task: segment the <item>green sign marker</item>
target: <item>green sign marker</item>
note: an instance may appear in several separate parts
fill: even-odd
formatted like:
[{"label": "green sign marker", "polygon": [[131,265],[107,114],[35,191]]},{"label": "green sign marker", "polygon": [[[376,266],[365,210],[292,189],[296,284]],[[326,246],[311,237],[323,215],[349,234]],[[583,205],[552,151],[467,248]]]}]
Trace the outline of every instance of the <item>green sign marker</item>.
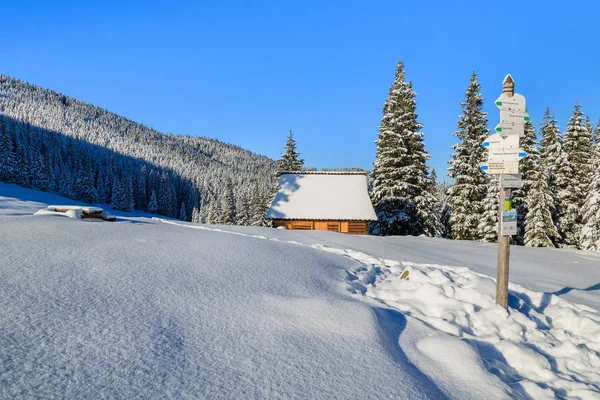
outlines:
[{"label": "green sign marker", "polygon": [[495,104],[498,106],[502,106],[503,103],[501,101],[497,101]]},{"label": "green sign marker", "polygon": [[497,127],[494,129],[498,132],[502,132],[502,127]]},{"label": "green sign marker", "polygon": [[528,116],[524,116],[524,120],[527,121],[531,120],[530,119],[530,117]]}]

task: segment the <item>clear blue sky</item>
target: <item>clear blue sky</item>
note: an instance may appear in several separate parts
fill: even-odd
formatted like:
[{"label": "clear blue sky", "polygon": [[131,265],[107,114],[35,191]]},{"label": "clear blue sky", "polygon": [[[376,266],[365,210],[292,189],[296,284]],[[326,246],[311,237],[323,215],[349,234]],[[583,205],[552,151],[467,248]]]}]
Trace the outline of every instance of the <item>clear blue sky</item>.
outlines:
[{"label": "clear blue sky", "polygon": [[579,100],[595,124],[600,116],[600,36],[597,23],[600,7],[593,2],[533,1],[327,1],[121,1],[29,1],[3,0],[0,12],[0,72],[76,97],[165,132],[207,136],[235,144],[276,159],[280,154],[290,127],[294,130],[305,165],[322,168],[349,167],[371,168],[381,111],[398,59],[405,61],[408,79],[414,83],[427,148],[441,181],[445,173],[457,120],[470,73],[475,70],[480,77],[491,127],[497,123],[499,113],[493,105],[505,73],[512,73],[519,92],[527,97],[529,111],[537,127],[547,105],[555,112],[563,129],[575,101]]}]

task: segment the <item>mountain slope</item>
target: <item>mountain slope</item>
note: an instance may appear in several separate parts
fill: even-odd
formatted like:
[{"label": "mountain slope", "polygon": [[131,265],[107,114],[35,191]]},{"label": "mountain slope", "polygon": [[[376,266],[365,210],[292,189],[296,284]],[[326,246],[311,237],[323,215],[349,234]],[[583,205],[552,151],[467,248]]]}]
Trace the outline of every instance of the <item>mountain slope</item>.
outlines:
[{"label": "mountain slope", "polygon": [[[253,197],[258,202],[265,203],[274,184],[274,162],[268,158],[213,139],[165,134],[95,106],[56,92],[38,87],[4,75],[0,75],[0,114],[10,119],[4,123],[6,130],[15,124],[24,123],[39,131],[50,131],[78,141],[88,143],[131,158],[143,161],[158,169],[159,173],[167,171],[191,184],[200,194],[194,205],[198,207],[201,219],[206,218],[209,205],[213,202],[220,203],[230,179],[234,196],[243,208]],[[187,198],[194,195],[184,196],[180,193],[175,193],[178,197],[174,208],[179,214],[181,203],[192,204]],[[144,205],[150,201],[151,192],[147,191]],[[188,209],[186,213],[190,220],[192,210]],[[179,185],[175,184],[174,191],[178,191]]]}]

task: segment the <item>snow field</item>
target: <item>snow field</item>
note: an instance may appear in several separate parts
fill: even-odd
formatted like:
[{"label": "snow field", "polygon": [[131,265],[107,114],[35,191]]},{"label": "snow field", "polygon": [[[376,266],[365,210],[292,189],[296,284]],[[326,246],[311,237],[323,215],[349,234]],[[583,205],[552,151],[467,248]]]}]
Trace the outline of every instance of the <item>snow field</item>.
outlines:
[{"label": "snow field", "polygon": [[161,219],[151,220],[126,213],[114,224],[30,215],[49,204],[79,204],[54,195],[0,184],[0,398],[56,397],[185,398],[448,398],[467,399],[538,398],[599,398],[598,384],[600,257],[593,253],[568,250],[511,248],[510,315],[494,305],[495,245],[423,238],[351,236],[325,232],[286,231],[253,227],[194,225]]},{"label": "snow field", "polygon": [[[477,398],[476,394],[499,398],[507,394],[502,385],[485,375],[487,370],[519,394],[533,398],[569,398],[600,399],[600,315],[591,307],[575,304],[551,294],[535,292],[516,284],[510,283],[510,313],[495,304],[495,281],[490,277],[473,272],[469,268],[421,264],[383,259],[350,249],[334,248],[320,244],[307,245],[294,241],[285,242],[310,247],[331,253],[348,257],[359,262],[361,267],[346,272],[351,292],[365,296],[421,321],[438,332],[436,336],[428,336],[416,342],[416,346],[402,346],[414,363],[446,390],[456,394],[466,385],[470,389],[464,396]],[[228,232],[223,229],[187,225],[175,222],[162,221],[192,228]],[[266,236],[229,232],[233,234],[268,239]],[[422,354],[432,360],[435,366],[424,364]],[[485,388],[475,383],[483,381],[489,383]],[[415,347],[422,357],[410,350]],[[449,388],[448,382],[458,383]]]},{"label": "snow field", "polygon": [[[47,216],[0,217],[0,398],[180,398],[308,398],[312,399],[385,398],[438,399],[447,396],[436,383],[418,370],[397,345],[392,350],[381,343],[382,328],[375,318],[372,306],[349,295],[343,282],[344,270],[357,262],[313,249],[251,237],[187,229],[141,218],[122,219],[112,224]],[[429,328],[416,326],[409,329],[421,338]]]}]

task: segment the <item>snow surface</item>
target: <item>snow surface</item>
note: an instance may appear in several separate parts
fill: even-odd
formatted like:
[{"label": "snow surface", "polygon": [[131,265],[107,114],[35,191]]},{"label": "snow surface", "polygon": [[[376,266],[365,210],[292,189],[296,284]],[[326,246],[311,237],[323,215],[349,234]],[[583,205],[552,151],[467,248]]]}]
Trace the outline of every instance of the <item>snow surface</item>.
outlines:
[{"label": "snow surface", "polygon": [[279,190],[267,214],[267,218],[284,219],[317,219],[348,220],[376,220],[377,218],[368,195],[367,186],[367,180],[365,174],[308,174],[284,174],[280,175]]},{"label": "snow surface", "polygon": [[[131,216],[112,224],[47,216],[25,216],[31,201],[41,205],[45,194],[0,184],[0,398],[99,398],[455,398],[459,399],[542,398],[600,398],[600,320],[599,313],[600,265],[597,254],[563,250],[511,248],[510,314],[493,303],[495,285],[488,272],[495,269],[494,245],[420,238],[351,236],[328,232],[289,231],[264,228],[201,225]],[[4,217],[2,204],[22,205],[22,213],[12,207]]]}]

